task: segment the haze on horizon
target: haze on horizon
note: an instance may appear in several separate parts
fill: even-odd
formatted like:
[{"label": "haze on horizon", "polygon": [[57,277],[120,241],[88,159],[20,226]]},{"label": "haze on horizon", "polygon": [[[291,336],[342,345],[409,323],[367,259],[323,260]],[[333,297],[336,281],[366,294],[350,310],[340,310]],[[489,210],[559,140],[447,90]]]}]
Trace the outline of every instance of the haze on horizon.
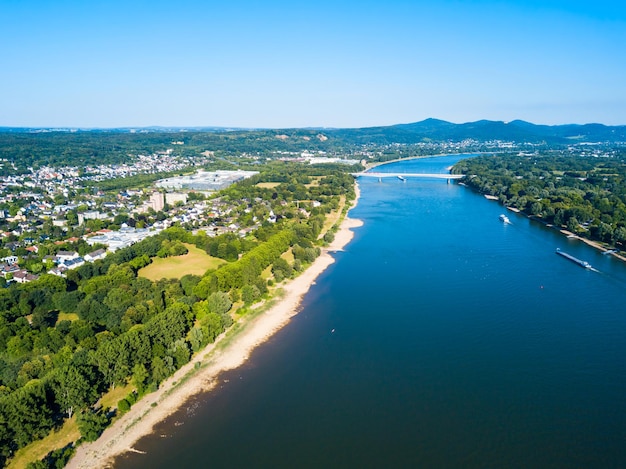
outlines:
[{"label": "haze on horizon", "polygon": [[279,0],[215,2],[184,0],[179,2],[149,1],[3,0],[0,13],[5,20],[0,35],[0,127],[96,127],[209,126],[255,128],[318,127],[361,127],[413,122],[432,117],[458,123],[484,119],[508,121],[520,118],[538,124],[587,123],[626,125],[626,62],[623,57],[626,40],[626,6],[612,1],[522,0],[428,1],[328,1],[308,2]]}]

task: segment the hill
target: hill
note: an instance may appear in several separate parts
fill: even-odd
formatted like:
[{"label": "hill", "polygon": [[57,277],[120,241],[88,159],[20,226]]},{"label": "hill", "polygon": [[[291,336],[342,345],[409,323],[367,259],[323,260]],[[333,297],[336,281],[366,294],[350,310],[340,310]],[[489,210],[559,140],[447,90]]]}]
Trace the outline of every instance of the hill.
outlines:
[{"label": "hill", "polygon": [[431,118],[416,123],[402,124],[384,127],[377,127],[354,129],[337,129],[328,132],[342,139],[362,143],[403,143],[407,144],[428,141],[458,141],[468,139],[473,139],[478,141],[501,140],[518,142],[562,144],[576,142],[608,142],[613,143],[626,141],[626,126],[606,126],[602,124],[590,124],[578,125],[574,124],[549,126],[545,125],[539,125],[519,120],[509,122],[482,120],[468,123],[456,124],[441,120]]},{"label": "hill", "polygon": [[168,151],[176,144],[175,155],[192,158],[208,150],[214,152],[219,156],[248,154],[257,155],[277,152],[296,154],[304,151],[323,152],[329,155],[343,155],[366,146],[384,146],[396,144],[443,143],[470,140],[479,144],[496,140],[517,143],[543,144],[559,146],[585,142],[614,144],[626,142],[626,126],[608,126],[601,124],[538,125],[520,120],[508,122],[484,120],[458,124],[432,118],[413,123],[361,128],[230,129],[211,127],[154,127],[131,129],[86,129],[18,128],[0,127],[0,161],[8,160],[15,166],[14,171],[22,172],[31,166],[83,165],[97,160],[100,164],[117,164],[126,161],[129,155],[146,154]]}]

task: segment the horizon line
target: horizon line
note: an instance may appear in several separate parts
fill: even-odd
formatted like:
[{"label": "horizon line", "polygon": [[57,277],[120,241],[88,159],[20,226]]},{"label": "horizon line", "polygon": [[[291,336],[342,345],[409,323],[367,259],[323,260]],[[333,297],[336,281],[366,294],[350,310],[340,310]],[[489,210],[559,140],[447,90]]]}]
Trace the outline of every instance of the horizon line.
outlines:
[{"label": "horizon line", "polygon": [[132,125],[110,126],[56,126],[0,125],[0,131],[7,130],[37,130],[60,131],[86,131],[101,130],[105,131],[124,130],[170,129],[183,130],[189,129],[194,130],[248,131],[295,130],[346,130],[404,126],[422,123],[429,121],[434,121],[457,125],[473,124],[482,122],[501,123],[508,125],[515,122],[531,124],[537,126],[557,127],[562,126],[575,126],[598,125],[609,127],[624,127],[626,124],[607,124],[600,122],[572,123],[550,124],[539,124],[521,119],[514,119],[509,121],[501,120],[480,119],[473,121],[459,122],[459,123],[431,117],[419,121],[399,123],[383,125],[371,125],[359,127],[315,126],[293,127],[274,127],[206,125]]}]

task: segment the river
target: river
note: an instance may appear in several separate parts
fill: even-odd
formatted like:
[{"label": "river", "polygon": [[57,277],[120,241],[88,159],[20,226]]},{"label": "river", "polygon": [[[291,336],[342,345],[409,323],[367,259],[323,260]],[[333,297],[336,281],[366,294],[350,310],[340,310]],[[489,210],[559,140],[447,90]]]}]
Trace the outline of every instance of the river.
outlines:
[{"label": "river", "polygon": [[[246,365],[222,376],[220,389],[198,397],[134,446],[147,454],[129,454],[117,460],[117,468],[217,467],[318,468],[418,467],[597,468],[626,467],[626,264],[508,210],[511,225],[497,219],[506,209],[463,186],[443,180],[362,178],[360,202],[350,215],[365,222],[345,251],[336,254],[337,261],[317,281],[303,301],[302,312],[268,342],[256,350]],[[377,167],[376,172],[439,173],[460,159],[459,155],[401,162]],[[591,263],[597,271],[587,270],[554,253],[557,247]]]}]

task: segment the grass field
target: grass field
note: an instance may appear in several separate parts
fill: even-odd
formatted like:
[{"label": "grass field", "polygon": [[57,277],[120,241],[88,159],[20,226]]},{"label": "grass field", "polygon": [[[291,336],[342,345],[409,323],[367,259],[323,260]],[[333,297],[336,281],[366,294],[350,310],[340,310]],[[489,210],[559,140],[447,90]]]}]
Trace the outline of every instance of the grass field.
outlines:
[{"label": "grass field", "polygon": [[78,314],[74,313],[59,313],[57,320],[57,324],[62,321],[65,320],[74,321],[79,319],[79,318]]},{"label": "grass field", "polygon": [[292,248],[289,248],[286,252],[281,255],[281,257],[291,264],[294,262],[295,258],[294,259]]},{"label": "grass field", "polygon": [[269,265],[261,274],[260,276],[265,280],[267,280],[271,278],[273,278],[272,269],[272,265]]},{"label": "grass field", "polygon": [[128,384],[125,386],[117,386],[102,396],[100,403],[103,408],[117,407],[119,401],[127,396],[136,389],[132,384]]},{"label": "grass field", "polygon": [[324,177],[320,176],[314,176],[316,177],[311,177],[311,181],[310,183],[305,185],[307,187],[314,187],[319,186],[320,180]]},{"label": "grass field", "polygon": [[321,232],[318,238],[322,238],[327,231],[338,221],[342,213],[343,209],[345,205],[345,196],[341,195],[340,202],[338,208],[334,211],[327,215]]},{"label": "grass field", "polygon": [[14,469],[25,469],[29,462],[34,462],[40,460],[50,452],[64,447],[80,438],[80,432],[77,425],[75,415],[57,431],[52,432],[42,440],[38,440],[17,451],[7,466],[7,468]]},{"label": "grass field", "polygon": [[[69,419],[56,431],[51,432],[47,437],[36,441],[17,451],[14,457],[7,467],[11,469],[21,469],[25,468],[29,462],[34,462],[41,459],[50,452],[64,447],[73,442],[77,441],[81,437],[76,420],[76,416]],[[125,386],[119,386],[108,392],[101,398],[100,403],[103,408],[116,407],[119,400],[124,398],[136,388],[129,384]]]},{"label": "grass field", "polygon": [[260,188],[267,188],[271,189],[276,187],[280,185],[282,183],[276,182],[261,182],[256,184],[256,186]]},{"label": "grass field", "polygon": [[163,258],[154,258],[151,264],[139,270],[138,275],[153,281],[157,281],[163,278],[180,278],[187,274],[203,275],[209,269],[214,269],[227,261],[207,255],[204,251],[192,245],[185,244],[190,251],[182,256]]}]

